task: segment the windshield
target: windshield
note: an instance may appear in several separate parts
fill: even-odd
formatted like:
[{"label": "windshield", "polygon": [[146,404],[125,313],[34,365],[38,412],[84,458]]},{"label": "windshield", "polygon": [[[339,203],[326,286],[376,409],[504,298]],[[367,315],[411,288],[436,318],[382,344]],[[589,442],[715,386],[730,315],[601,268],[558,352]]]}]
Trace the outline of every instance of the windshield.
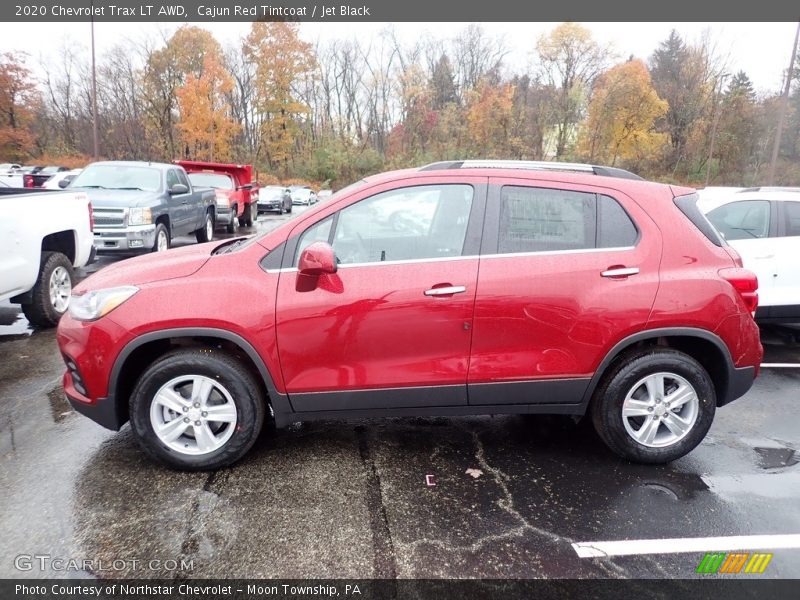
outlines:
[{"label": "windshield", "polygon": [[154,192],[160,191],[161,185],[161,173],[159,169],[148,167],[113,165],[91,165],[73,180],[71,187],[76,188],[91,188],[140,190]]},{"label": "windshield", "polygon": [[189,173],[188,176],[191,182],[194,187],[209,187],[217,189],[234,190],[234,184],[232,179],[229,175],[217,173],[195,172],[197,173]]},{"label": "windshield", "polygon": [[268,186],[259,190],[259,196],[266,199],[269,198],[276,198],[281,197],[284,193],[285,188],[278,186]]}]

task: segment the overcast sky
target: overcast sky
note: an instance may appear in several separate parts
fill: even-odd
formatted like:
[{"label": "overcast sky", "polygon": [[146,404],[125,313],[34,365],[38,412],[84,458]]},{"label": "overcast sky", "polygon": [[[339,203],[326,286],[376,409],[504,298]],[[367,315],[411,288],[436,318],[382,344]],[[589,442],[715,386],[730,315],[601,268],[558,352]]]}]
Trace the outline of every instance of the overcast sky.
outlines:
[{"label": "overcast sky", "polygon": [[[783,73],[788,65],[796,24],[792,23],[584,23],[600,42],[612,44],[620,59],[630,56],[647,59],[660,41],[666,38],[673,27],[687,40],[699,40],[705,30],[709,32],[719,54],[726,58],[729,71],[745,70],[760,93],[776,93],[781,89]],[[32,56],[30,66],[34,71],[41,56],[50,62],[67,39],[68,43],[89,48],[90,23],[19,23],[12,26],[6,24],[0,42],[0,51],[21,51]],[[450,38],[466,27],[467,23],[301,23],[301,36],[311,42],[336,38],[356,38],[366,40],[391,25],[401,40],[412,41],[425,34],[439,38]],[[515,72],[524,72],[531,62],[531,51],[538,36],[555,27],[554,23],[483,23],[483,27],[491,36],[503,36],[508,51],[507,64]],[[174,30],[180,24],[132,23],[97,23],[95,31],[98,57],[106,49],[127,38],[136,39]],[[247,33],[250,23],[197,23],[201,27],[209,29],[223,45],[233,43]]]}]

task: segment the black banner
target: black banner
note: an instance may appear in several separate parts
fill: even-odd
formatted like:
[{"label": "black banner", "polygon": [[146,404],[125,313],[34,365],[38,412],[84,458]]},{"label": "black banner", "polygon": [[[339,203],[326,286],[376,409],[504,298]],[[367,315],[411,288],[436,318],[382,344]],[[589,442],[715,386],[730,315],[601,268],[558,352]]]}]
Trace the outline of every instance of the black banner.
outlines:
[{"label": "black banner", "polygon": [[800,16],[797,3],[784,0],[763,0],[759,2],[732,0],[724,3],[690,0],[655,1],[627,0],[575,0],[568,2],[509,0],[460,0],[456,2],[449,0],[405,0],[401,2],[384,0],[362,0],[351,2],[327,3],[299,0],[240,0],[216,2],[212,0],[180,0],[173,2],[146,0],[32,0],[28,2],[4,0],[0,5],[0,22],[70,22],[94,20],[100,22],[176,22],[275,21],[286,20],[312,22],[447,22],[592,21],[598,22],[623,21],[796,21]]},{"label": "black banner", "polygon": [[216,600],[220,599],[241,600],[320,600],[333,598],[362,600],[405,599],[434,600],[486,600],[498,598],[504,600],[580,598],[586,600],[633,598],[640,600],[655,598],[688,600],[722,598],[726,600],[765,598],[772,600],[797,597],[797,582],[787,580],[713,578],[696,580],[376,580],[83,580],[79,579],[51,580],[0,580],[0,597],[4,600]]}]

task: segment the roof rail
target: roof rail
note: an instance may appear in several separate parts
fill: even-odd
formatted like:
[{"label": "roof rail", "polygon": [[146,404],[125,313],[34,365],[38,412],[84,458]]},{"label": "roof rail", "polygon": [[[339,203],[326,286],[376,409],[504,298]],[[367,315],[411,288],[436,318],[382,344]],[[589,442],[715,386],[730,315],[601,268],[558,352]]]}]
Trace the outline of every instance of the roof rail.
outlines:
[{"label": "roof rail", "polygon": [[629,171],[620,168],[577,163],[538,161],[508,160],[460,160],[456,161],[444,161],[432,163],[424,166],[418,170],[423,171],[446,170],[456,169],[479,168],[515,169],[577,172],[604,176],[638,180],[642,180],[641,177]]},{"label": "roof rail", "polygon": [[800,187],[791,187],[769,186],[760,186],[758,187],[752,187],[740,189],[737,193],[758,192],[800,192]]}]

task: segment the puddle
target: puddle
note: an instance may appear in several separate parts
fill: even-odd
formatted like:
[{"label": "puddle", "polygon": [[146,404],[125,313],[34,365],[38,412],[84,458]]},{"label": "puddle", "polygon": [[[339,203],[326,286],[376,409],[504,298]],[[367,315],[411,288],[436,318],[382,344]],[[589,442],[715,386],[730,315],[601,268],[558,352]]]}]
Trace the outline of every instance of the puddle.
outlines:
[{"label": "puddle", "polygon": [[22,313],[18,306],[6,304],[0,304],[0,341],[8,341],[28,337],[33,333],[26,318]]},{"label": "puddle", "polygon": [[66,399],[63,387],[61,385],[54,388],[47,394],[51,409],[51,414],[55,423],[59,423],[64,420],[64,418],[73,412],[71,407]]},{"label": "puddle", "polygon": [[761,447],[754,448],[759,460],[759,466],[764,469],[772,469],[790,467],[796,465],[800,460],[800,456],[798,456],[798,452],[790,448],[783,447],[777,448]]}]

